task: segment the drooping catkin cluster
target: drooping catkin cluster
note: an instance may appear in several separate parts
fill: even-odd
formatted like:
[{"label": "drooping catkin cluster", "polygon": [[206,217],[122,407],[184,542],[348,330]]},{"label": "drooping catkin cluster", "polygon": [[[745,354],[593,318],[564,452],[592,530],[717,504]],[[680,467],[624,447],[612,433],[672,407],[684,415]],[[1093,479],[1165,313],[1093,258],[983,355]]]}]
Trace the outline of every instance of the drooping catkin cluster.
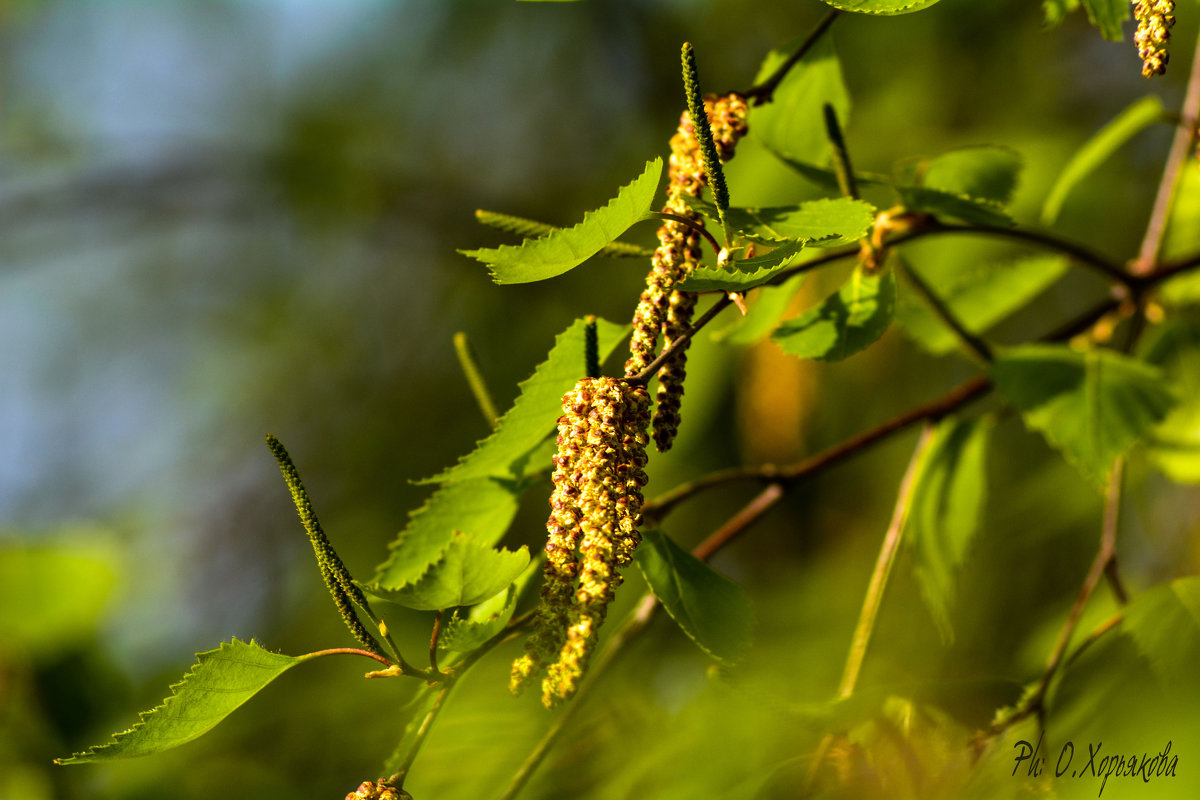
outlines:
[{"label": "drooping catkin cluster", "polygon": [[406,792],[388,785],[381,779],[378,783],[371,781],[364,782],[353,792],[347,794],[345,800],[411,800],[411,796]]},{"label": "drooping catkin cluster", "polygon": [[1133,10],[1137,25],[1134,40],[1143,63],[1142,74],[1146,77],[1164,74],[1169,58],[1167,47],[1170,36],[1170,28],[1176,23],[1173,14],[1175,4],[1174,0],[1136,0]]},{"label": "drooping catkin cluster", "polygon": [[548,673],[543,680],[543,702],[548,708],[570,697],[576,690],[615,591],[622,580],[619,570],[629,564],[641,537],[637,529],[640,522],[650,404],[645,388],[614,378],[584,378],[565,396],[559,422],[546,552],[545,578],[534,632],[526,643],[526,654],[514,661],[510,687],[515,693],[548,666]]},{"label": "drooping catkin cluster", "polygon": [[[652,259],[652,267],[634,315],[630,358],[625,364],[626,377],[638,374],[654,360],[657,343],[661,335],[665,348],[690,327],[697,295],[677,289],[675,285],[686,278],[701,258],[700,234],[682,223],[667,220],[658,230],[659,245]],[[683,196],[699,197],[709,181],[702,164],[701,149],[689,111],[681,115],[679,128],[670,141],[669,184],[664,211],[700,223],[700,216],[687,205]],[[658,372],[657,404],[653,424],[654,440],[659,451],[666,451],[674,441],[679,422],[679,412],[686,372],[686,347],[682,347]],[[718,156],[723,163],[733,157],[737,142],[747,131],[746,119],[748,108],[744,98],[737,94],[704,97],[704,107],[709,120]]]}]

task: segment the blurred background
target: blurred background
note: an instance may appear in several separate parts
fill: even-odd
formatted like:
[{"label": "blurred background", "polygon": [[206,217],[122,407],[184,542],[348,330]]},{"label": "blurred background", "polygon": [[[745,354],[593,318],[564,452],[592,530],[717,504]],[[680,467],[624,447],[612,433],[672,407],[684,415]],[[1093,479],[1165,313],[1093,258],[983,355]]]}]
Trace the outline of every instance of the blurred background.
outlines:
[{"label": "blurred background", "polygon": [[[204,739],[154,759],[56,768],[49,760],[102,741],[159,701],[202,651],[236,636],[293,654],[348,644],[263,437],[274,432],[290,447],[328,532],[355,575],[366,578],[428,490],[409,482],[441,470],[488,432],[454,358],[451,335],[465,330],[502,408],[569,322],[587,313],[627,322],[648,265],[604,259],[549,283],[494,287],[482,266],[455,252],[505,241],[473,222],[479,207],[570,225],[666,150],[684,102],[677,68],[680,42],[694,42],[706,90],[748,88],[765,53],[807,33],[828,8],[814,0],[613,0],[566,4],[455,0],[76,2],[0,0],[0,798],[340,797],[377,773],[406,725],[404,682],[362,682],[357,661],[328,659],[288,674]],[[748,670],[758,703],[714,686],[708,660],[663,619],[615,671],[530,789],[530,797],[697,797],[706,788],[754,787],[756,762],[812,751],[812,726],[800,709],[830,697],[915,432],[800,487],[715,565],[748,587],[760,619]],[[1178,108],[1197,16],[1181,12],[1170,74],[1145,82],[1132,43],[1105,43],[1079,13],[1048,33],[1035,0],[945,1],[927,12],[896,18],[843,17],[834,32],[854,106],[846,133],[858,168],[886,172],[894,160],[970,144],[1007,144],[1027,157],[1016,215],[1031,221],[1062,163],[1099,125],[1151,90]],[[1037,674],[1091,558],[1099,528],[1099,495],[1011,418],[999,427],[987,527],[969,564],[952,646],[942,646],[908,573],[897,570],[862,681],[900,681],[950,713],[931,727],[931,765]],[[972,374],[963,359],[928,357],[894,331],[868,353],[831,366],[786,360],[770,343],[738,349],[703,336],[693,350],[681,438],[672,454],[652,457],[650,495],[722,465],[793,461],[934,396]],[[513,700],[504,689],[507,650],[480,667],[443,718],[412,774],[417,800],[496,795],[550,720],[531,696]],[[1169,137],[1167,130],[1143,134],[1071,199],[1061,229],[1122,260],[1135,254]],[[1134,467],[1124,555],[1135,590],[1199,568],[1197,496]],[[814,192],[749,139],[728,168],[734,204],[793,202]],[[998,335],[1014,342],[1047,329],[1104,293],[1097,281],[1073,275]],[[690,547],[753,496],[754,487],[729,486],[675,512],[665,530]],[[510,541],[539,546],[546,493],[531,492]],[[419,649],[430,619],[413,613],[392,626]],[[836,274],[805,286],[805,303],[834,289]],[[1123,724],[1140,753],[1154,741]],[[634,575],[621,602],[639,593]],[[632,239],[653,242],[646,225]]]}]

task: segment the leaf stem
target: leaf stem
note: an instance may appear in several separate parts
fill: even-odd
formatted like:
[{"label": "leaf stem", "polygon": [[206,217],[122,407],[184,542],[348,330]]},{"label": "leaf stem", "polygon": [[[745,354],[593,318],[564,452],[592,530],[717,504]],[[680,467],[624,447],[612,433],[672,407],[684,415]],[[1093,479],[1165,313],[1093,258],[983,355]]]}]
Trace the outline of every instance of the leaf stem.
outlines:
[{"label": "leaf stem", "polygon": [[430,668],[432,673],[436,676],[441,674],[438,664],[437,652],[439,640],[443,625],[444,610],[438,609],[435,614],[430,640],[429,653]]},{"label": "leaf stem", "polygon": [[454,683],[449,683],[443,687],[424,718],[402,763],[395,773],[386,779],[383,783],[398,789],[403,789],[403,783],[428,735],[433,723],[444,706],[448,697],[454,686]]},{"label": "leaf stem", "polygon": [[453,340],[456,353],[460,365],[482,414],[490,427],[494,429],[499,416],[490,393],[478,365],[477,360],[465,332],[459,331],[454,334]]},{"label": "leaf stem", "polygon": [[756,105],[762,105],[771,102],[775,91],[790,71],[812,48],[818,42],[841,12],[836,9],[830,9],[809,35],[767,79],[740,94],[748,100],[753,99]]},{"label": "leaf stem", "polygon": [[823,108],[824,121],[827,135],[832,146],[835,170],[839,187],[844,196],[858,200],[860,196],[848,150],[835,108],[829,103],[824,103]]},{"label": "leaf stem", "polygon": [[[1033,713],[1041,714],[1050,684],[1062,665],[1072,636],[1087,603],[1101,580],[1108,576],[1119,603],[1123,605],[1127,602],[1127,594],[1115,575],[1116,554],[1115,550],[1123,479],[1123,458],[1117,458],[1106,486],[1104,511],[1099,549],[1087,573],[1036,687],[1019,706],[1006,716],[995,721],[987,731],[993,736]],[[1109,628],[1091,636],[1078,648],[1076,654]],[[1111,620],[1105,625],[1111,626],[1117,624]]]},{"label": "leaf stem", "polygon": [[898,259],[900,267],[897,271],[903,276],[927,305],[932,309],[936,316],[950,328],[975,359],[986,365],[992,363],[993,355],[988,345],[981,338],[970,332],[945,303],[907,262],[902,259]]},{"label": "leaf stem", "polygon": [[317,651],[298,656],[301,659],[307,659],[321,657],[329,655],[342,654],[358,655],[378,661],[388,667],[394,666],[392,662],[382,655],[364,649],[354,648],[331,648]]},{"label": "leaf stem", "polygon": [[1180,117],[1167,158],[1137,259],[1131,266],[1134,274],[1147,275],[1154,272],[1166,231],[1170,211],[1182,174],[1183,164],[1187,161],[1200,133],[1200,47],[1200,36],[1198,36]]}]

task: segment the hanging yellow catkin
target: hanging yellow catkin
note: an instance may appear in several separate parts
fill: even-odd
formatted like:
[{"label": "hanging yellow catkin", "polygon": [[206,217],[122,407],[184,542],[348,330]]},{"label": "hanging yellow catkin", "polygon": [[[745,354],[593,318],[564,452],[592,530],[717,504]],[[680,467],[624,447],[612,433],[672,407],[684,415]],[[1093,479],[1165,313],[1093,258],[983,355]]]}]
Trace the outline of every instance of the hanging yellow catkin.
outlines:
[{"label": "hanging yellow catkin", "polygon": [[[637,375],[652,362],[660,335],[666,348],[690,327],[697,295],[674,288],[692,272],[702,254],[699,234],[685,224],[667,220],[658,230],[659,245],[652,259],[652,267],[634,316],[630,358],[625,366],[627,376]],[[700,223],[700,216],[685,201],[685,196],[699,198],[709,181],[701,161],[701,150],[689,112],[685,111],[670,142],[669,183],[664,211]],[[658,371],[659,384],[653,427],[656,446],[661,452],[669,449],[677,433],[686,367],[686,349],[685,345]],[[732,159],[737,141],[746,133],[747,105],[741,95],[731,94],[723,97],[705,96],[704,103],[720,161]]]},{"label": "hanging yellow catkin", "polygon": [[1134,40],[1143,63],[1142,73],[1146,78],[1165,73],[1169,57],[1167,46],[1170,36],[1169,30],[1175,24],[1174,9],[1175,5],[1174,0],[1138,0],[1134,5],[1133,11],[1137,24]]},{"label": "hanging yellow catkin", "polygon": [[613,378],[584,378],[564,398],[559,428],[546,553],[545,579],[533,634],[526,644],[526,653],[513,663],[510,687],[515,693],[549,664],[549,673],[543,682],[543,702],[549,707],[573,695],[616,587],[621,581],[619,569],[629,564],[640,537],[638,529],[645,474],[649,398],[644,388]]}]

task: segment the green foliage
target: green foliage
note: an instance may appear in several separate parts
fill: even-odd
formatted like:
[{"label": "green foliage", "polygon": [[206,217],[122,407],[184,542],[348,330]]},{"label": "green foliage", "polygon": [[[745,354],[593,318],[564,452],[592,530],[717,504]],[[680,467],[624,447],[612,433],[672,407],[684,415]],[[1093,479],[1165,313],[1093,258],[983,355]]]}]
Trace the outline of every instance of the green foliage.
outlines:
[{"label": "green foliage", "polygon": [[1131,636],[1165,687],[1195,686],[1195,665],[1200,662],[1200,578],[1192,576],[1174,580],[1152,588],[1136,597],[1126,609],[1122,629]]},{"label": "green foliage", "polygon": [[771,333],[785,313],[806,278],[806,273],[797,273],[779,285],[765,286],[756,291],[746,316],[737,318],[731,323],[714,333],[714,338],[735,345],[748,345],[759,341]]},{"label": "green foliage", "polygon": [[477,542],[493,544],[504,535],[517,511],[519,494],[512,483],[488,478],[476,478],[447,484],[437,490],[423,506],[412,512],[408,525],[391,544],[388,559],[378,567],[371,584],[382,587],[398,587],[412,584],[427,572],[442,556],[458,531],[470,534]]},{"label": "green foliage", "polygon": [[648,162],[642,174],[620,190],[608,204],[585,215],[583,221],[570,228],[557,230],[539,238],[527,240],[519,246],[506,245],[492,249],[479,249],[461,252],[488,265],[496,284],[509,284],[539,281],[560,275],[578,266],[601,251],[637,222],[649,219],[649,214],[662,172],[662,158],[657,158]]},{"label": "green foliage", "polygon": [[1153,431],[1147,444],[1147,454],[1152,463],[1172,480],[1183,483],[1200,483],[1200,324],[1189,318],[1170,320],[1156,329],[1147,339],[1141,356],[1149,363],[1161,367],[1179,391],[1180,401]]},{"label": "green foliage", "polygon": [[841,10],[874,15],[894,15],[910,13],[922,10],[931,6],[940,0],[822,0],[827,4]]},{"label": "green foliage", "polygon": [[1001,350],[990,373],[998,389],[1021,413],[1026,425],[1041,432],[1050,444],[1062,451],[1069,461],[1097,483],[1103,485],[1115,461],[1149,433],[1155,424],[1163,420],[1177,400],[1159,369],[1114,352],[1094,349],[1082,352],[1058,345],[1026,345]]},{"label": "green foliage", "polygon": [[172,685],[172,694],[161,705],[141,714],[141,720],[130,729],[113,735],[112,741],[60,760],[59,764],[77,764],[154,754],[182,745],[206,733],[281,674],[306,659],[267,652],[253,641],[246,643],[235,639],[215,649],[197,654],[198,661],[179,683]]},{"label": "green foliage", "polygon": [[475,650],[502,631],[511,619],[516,607],[518,596],[517,586],[513,584],[497,595],[471,607],[466,616],[460,616],[457,611],[447,625],[438,642],[439,649],[464,653]]},{"label": "green foliage", "polygon": [[494,596],[514,581],[529,564],[530,556],[527,548],[523,547],[516,551],[499,550],[471,534],[455,531],[439,559],[421,576],[406,583],[391,581],[386,584],[376,582],[361,586],[364,590],[377,597],[417,610],[436,610],[477,604]]},{"label": "green foliage", "polygon": [[1081,0],[1089,18],[1105,38],[1114,41],[1121,41],[1123,37],[1121,27],[1123,22],[1130,18],[1130,3],[1123,0]]},{"label": "green foliage", "polygon": [[34,655],[53,654],[70,645],[74,639],[91,632],[113,593],[118,573],[111,554],[101,547],[69,547],[64,544],[27,546],[11,542],[0,542],[0,661],[16,652],[24,651]]},{"label": "green foliage", "polygon": [[729,267],[696,267],[680,285],[681,289],[692,292],[727,291],[747,291],[771,280],[781,272],[793,266],[798,260],[804,246],[802,242],[788,242],[763,255],[734,261]]},{"label": "green foliage", "polygon": [[681,548],[670,538],[655,530],[644,532],[644,541],[635,554],[635,560],[655,596],[687,636],[708,654],[725,661],[736,661],[748,648],[753,612],[748,600],[739,586]]},{"label": "green foliage", "polygon": [[862,350],[882,336],[892,320],[895,302],[895,276],[891,273],[869,274],[860,266],[842,287],[818,306],[779,326],[771,337],[785,352],[799,357],[832,361],[841,360]]},{"label": "green foliage", "polygon": [[935,157],[905,163],[898,171],[898,182],[934,189],[957,196],[964,196],[983,203],[992,203],[1004,206],[1010,203],[1017,187],[1023,165],[1022,157],[1010,148],[995,146],[976,146],[953,150]]},{"label": "green foliage", "polygon": [[[798,162],[823,166],[828,160],[830,148],[822,119],[822,108],[827,103],[833,106],[844,126],[849,121],[850,101],[831,37],[825,36],[805,54],[798,65],[791,70],[775,91],[772,103],[752,108],[749,120],[749,136],[758,140],[769,149]],[[762,82],[779,68],[801,41],[797,40],[771,52],[764,61],[756,78],[756,83]]]},{"label": "green foliage", "polygon": [[[515,234],[525,238],[537,238],[561,230],[559,227],[529,219],[480,209],[475,212],[476,218],[480,223],[502,231]],[[617,258],[650,257],[654,250],[636,244],[621,242],[610,242],[599,251],[598,255]]]},{"label": "green foliage", "polygon": [[[1027,304],[1062,276],[1068,268],[1068,260],[1063,256],[1053,254],[1024,256],[1005,261],[989,263],[973,259],[931,259],[918,269],[910,265],[932,287],[957,320],[970,332],[980,334]],[[896,320],[904,332],[933,354],[951,352],[959,343],[958,337],[928,306],[903,292],[897,301]]]},{"label": "green foliage", "polygon": [[[875,208],[867,202],[850,198],[824,198],[792,206],[761,208],[730,207],[724,216],[731,228],[741,237],[767,245],[778,245],[790,242],[802,241],[807,245],[822,247],[839,246],[854,242],[866,235],[874,221]],[[690,199],[687,203],[710,219],[717,220],[716,207],[701,200]]]},{"label": "green foliage", "polygon": [[[512,406],[499,421],[495,431],[453,467],[419,482],[424,483],[449,483],[486,477],[509,479],[517,477],[523,472],[522,459],[546,438],[561,411],[562,397],[581,378],[587,374],[584,342],[587,321],[580,319],[558,336],[545,361],[538,365],[533,374],[519,385],[520,393]],[[599,356],[602,363],[625,336],[626,328],[597,318],[596,322]]]},{"label": "green foliage", "polygon": [[1085,143],[1065,166],[1045,199],[1041,214],[1041,223],[1048,226],[1054,223],[1072,190],[1133,137],[1150,126],[1164,120],[1165,109],[1157,95],[1150,95],[1135,101]]},{"label": "green foliage", "polygon": [[973,539],[979,528],[987,497],[987,479],[986,462],[993,422],[990,418],[972,418],[959,420],[951,419],[941,423],[919,466],[913,487],[910,511],[906,521],[905,538],[913,554],[915,571],[925,600],[944,640],[952,641],[951,609],[961,568]]}]

